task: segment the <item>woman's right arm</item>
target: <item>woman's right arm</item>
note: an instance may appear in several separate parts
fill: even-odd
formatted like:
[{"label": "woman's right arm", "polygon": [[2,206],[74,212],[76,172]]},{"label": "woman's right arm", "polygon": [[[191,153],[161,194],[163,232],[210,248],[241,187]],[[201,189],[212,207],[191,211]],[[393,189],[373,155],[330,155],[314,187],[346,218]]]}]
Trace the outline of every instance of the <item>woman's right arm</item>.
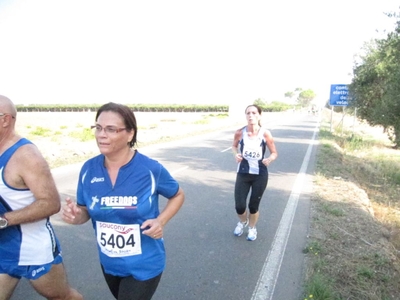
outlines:
[{"label": "woman's right arm", "polygon": [[63,206],[62,211],[62,218],[66,223],[71,224],[77,225],[78,224],[82,224],[88,221],[90,218],[86,207],[82,206],[78,206],[76,202],[67,197],[65,201],[67,203]]},{"label": "woman's right arm", "polygon": [[242,129],[240,129],[235,132],[232,147],[232,151],[235,158],[236,162],[241,162],[243,158],[241,154],[238,149],[239,144],[242,134]]}]

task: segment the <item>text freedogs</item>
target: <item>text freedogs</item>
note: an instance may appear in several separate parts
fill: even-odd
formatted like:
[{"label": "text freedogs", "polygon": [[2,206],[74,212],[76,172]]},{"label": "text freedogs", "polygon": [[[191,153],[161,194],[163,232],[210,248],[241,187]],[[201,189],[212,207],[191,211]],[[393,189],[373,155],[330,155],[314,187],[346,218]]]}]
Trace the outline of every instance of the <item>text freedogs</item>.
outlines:
[{"label": "text freedogs", "polygon": [[112,206],[128,206],[137,205],[137,197],[135,196],[108,196],[106,197],[102,197],[101,200],[101,205]]}]

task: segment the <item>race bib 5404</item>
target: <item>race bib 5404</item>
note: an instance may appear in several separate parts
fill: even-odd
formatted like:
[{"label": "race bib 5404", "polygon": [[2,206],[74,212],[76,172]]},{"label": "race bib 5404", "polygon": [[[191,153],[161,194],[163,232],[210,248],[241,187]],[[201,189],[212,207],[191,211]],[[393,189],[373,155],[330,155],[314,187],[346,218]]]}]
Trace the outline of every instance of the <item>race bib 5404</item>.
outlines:
[{"label": "race bib 5404", "polygon": [[97,241],[100,248],[103,253],[110,257],[121,257],[134,255],[138,255],[142,253],[141,245],[140,226],[137,224],[119,224],[96,221],[97,235]]}]

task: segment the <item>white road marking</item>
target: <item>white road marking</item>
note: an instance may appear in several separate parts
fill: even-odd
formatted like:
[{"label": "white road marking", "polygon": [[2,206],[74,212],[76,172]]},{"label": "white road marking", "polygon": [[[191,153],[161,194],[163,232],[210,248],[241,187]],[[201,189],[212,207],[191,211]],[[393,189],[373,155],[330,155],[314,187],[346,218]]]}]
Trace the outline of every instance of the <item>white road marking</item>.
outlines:
[{"label": "white road marking", "polygon": [[186,166],[184,167],[183,167],[179,169],[175,170],[171,172],[171,175],[178,173],[189,168],[190,167]]},{"label": "white road marking", "polygon": [[269,253],[267,257],[255,289],[252,296],[251,300],[272,300],[273,295],[280,269],[282,262],[288,239],[291,229],[298,202],[302,189],[306,171],[308,166],[317,131],[318,125],[314,130],[313,136],[308,148],[301,167],[296,179],[294,186],[288,200],[285,210],[283,214]]}]

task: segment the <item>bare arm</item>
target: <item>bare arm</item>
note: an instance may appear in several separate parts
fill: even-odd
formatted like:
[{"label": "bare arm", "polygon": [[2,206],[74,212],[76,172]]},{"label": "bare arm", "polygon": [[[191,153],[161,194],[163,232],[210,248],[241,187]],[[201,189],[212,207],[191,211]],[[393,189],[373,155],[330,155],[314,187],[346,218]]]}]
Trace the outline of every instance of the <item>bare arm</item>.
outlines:
[{"label": "bare arm", "polygon": [[35,201],[26,207],[6,213],[5,216],[8,219],[9,225],[15,225],[37,221],[48,217],[59,212],[60,208],[60,197],[58,192],[48,164],[40,152],[35,145],[30,144],[20,147],[11,158],[6,167],[5,174],[5,179],[10,186],[20,189],[29,189],[33,194]]},{"label": "bare arm", "polygon": [[164,209],[156,219],[147,220],[142,224],[141,229],[149,228],[145,230],[144,229],[143,233],[154,238],[161,238],[163,235],[163,229],[164,227],[180,209],[184,202],[185,197],[184,192],[180,187],[177,193],[174,197],[169,199]]},{"label": "bare arm", "polygon": [[180,187],[177,193],[174,197],[173,197],[169,199],[164,209],[157,218],[160,222],[162,226],[165,226],[168,222],[179,210],[183,204],[185,198],[183,190]]},{"label": "bare arm", "polygon": [[241,154],[242,153],[239,153],[238,147],[240,140],[242,136],[242,129],[240,129],[235,132],[232,147],[232,151],[236,161],[237,162],[239,163],[243,158]]},{"label": "bare arm", "polygon": [[265,130],[264,134],[264,138],[266,141],[267,146],[269,150],[270,154],[269,156],[263,159],[263,163],[268,166],[268,165],[278,157],[278,155],[274,141],[274,140],[270,131],[269,130]]}]

